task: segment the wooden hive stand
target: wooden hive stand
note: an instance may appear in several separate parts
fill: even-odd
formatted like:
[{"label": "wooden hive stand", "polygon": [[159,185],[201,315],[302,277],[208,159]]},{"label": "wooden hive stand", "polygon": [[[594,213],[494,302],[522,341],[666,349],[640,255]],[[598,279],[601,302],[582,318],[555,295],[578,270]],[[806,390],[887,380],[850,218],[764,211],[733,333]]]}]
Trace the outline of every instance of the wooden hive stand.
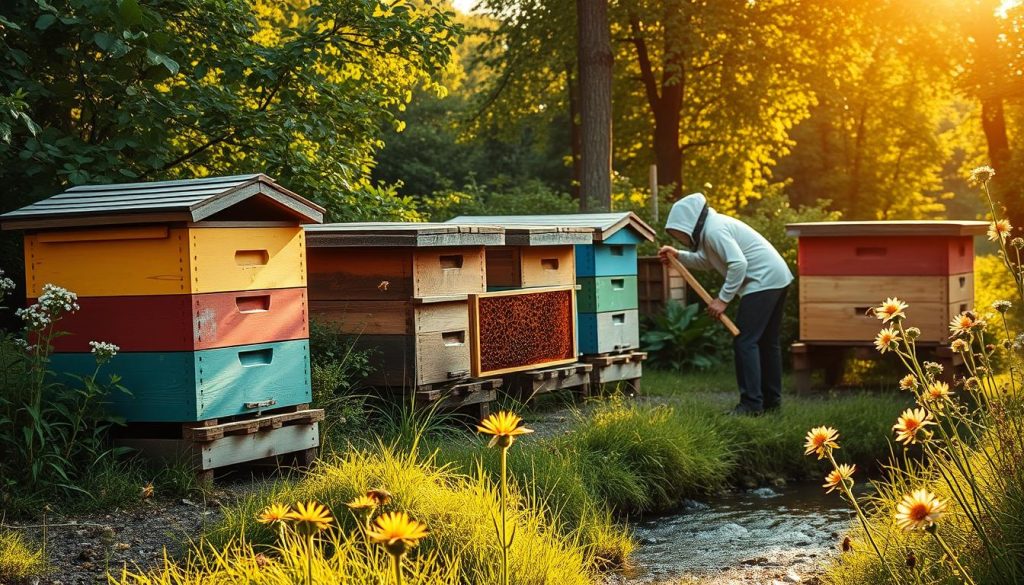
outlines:
[{"label": "wooden hive stand", "polygon": [[[61,320],[60,328],[69,334],[56,339],[51,369],[62,374],[92,374],[97,365],[88,342],[103,341],[119,345],[120,351],[102,368],[116,375],[131,394],[113,393],[106,407],[127,422],[126,432],[137,435],[133,446],[156,460],[181,449],[194,453],[196,467],[203,475],[218,467],[294,452],[309,453],[318,446],[318,423],[324,412],[306,407],[311,400],[306,285],[306,250],[302,224],[322,221],[323,209],[260,174],[173,181],[80,186],[0,217],[4,229],[25,229],[27,291],[31,302],[49,282],[76,292],[81,309]],[[222,426],[223,436],[191,435],[181,429]],[[292,409],[288,416],[261,414],[270,407]]]},{"label": "wooden hive stand", "polygon": [[980,221],[851,221],[789,224],[788,234],[799,238],[799,278],[800,340],[791,347],[797,391],[810,390],[812,370],[823,369],[827,386],[839,384],[845,361],[850,355],[868,360],[882,357],[873,347],[873,340],[883,325],[871,312],[888,297],[896,297],[910,304],[905,327],[918,327],[922,332],[916,343],[925,355],[920,358],[942,363],[946,377],[950,377],[961,362],[948,348],[948,324],[959,313],[974,308],[974,237],[985,233],[988,224]]},{"label": "wooden hive stand", "polygon": [[526,232],[544,227],[551,229],[584,229],[590,232],[592,241],[575,243],[575,282],[579,289],[577,296],[577,313],[580,361],[591,366],[589,393],[599,391],[603,385],[627,383],[631,388],[638,388],[642,370],[641,364],[646,355],[639,351],[638,244],[655,239],[655,231],[632,212],[612,213],[521,216],[466,216],[455,218],[450,222],[504,226],[508,235],[520,230]]}]

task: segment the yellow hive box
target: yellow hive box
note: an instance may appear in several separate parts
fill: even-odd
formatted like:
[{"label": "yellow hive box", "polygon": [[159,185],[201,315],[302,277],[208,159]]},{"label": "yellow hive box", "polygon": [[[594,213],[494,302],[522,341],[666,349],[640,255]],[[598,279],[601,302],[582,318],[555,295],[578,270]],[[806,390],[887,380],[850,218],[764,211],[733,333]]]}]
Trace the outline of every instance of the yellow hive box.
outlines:
[{"label": "yellow hive box", "polygon": [[29,296],[38,297],[44,284],[51,283],[67,288],[82,296],[117,296],[191,294],[261,289],[306,287],[306,258],[304,232],[300,226],[250,227],[210,227],[190,226],[174,227],[157,225],[90,228],[31,233],[25,236],[26,278]]}]

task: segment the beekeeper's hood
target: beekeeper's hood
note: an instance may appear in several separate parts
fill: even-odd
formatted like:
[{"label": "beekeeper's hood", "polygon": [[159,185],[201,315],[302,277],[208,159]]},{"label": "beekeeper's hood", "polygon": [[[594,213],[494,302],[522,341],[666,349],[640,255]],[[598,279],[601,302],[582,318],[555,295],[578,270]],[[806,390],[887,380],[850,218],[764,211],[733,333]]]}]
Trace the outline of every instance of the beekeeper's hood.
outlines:
[{"label": "beekeeper's hood", "polygon": [[666,223],[666,229],[674,229],[691,236],[693,250],[697,250],[701,242],[706,221],[717,213],[709,207],[705,196],[701,193],[694,193],[683,198],[674,204],[669,213]]}]

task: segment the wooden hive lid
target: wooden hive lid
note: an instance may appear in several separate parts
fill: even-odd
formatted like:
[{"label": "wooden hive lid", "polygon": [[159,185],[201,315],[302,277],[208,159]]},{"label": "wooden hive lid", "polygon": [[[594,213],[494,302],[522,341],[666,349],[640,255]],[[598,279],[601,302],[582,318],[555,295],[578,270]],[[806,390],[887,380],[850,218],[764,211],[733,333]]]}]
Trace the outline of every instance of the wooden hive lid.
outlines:
[{"label": "wooden hive lid", "polygon": [[586,228],[592,231],[593,241],[598,242],[606,240],[624,228],[628,228],[639,237],[648,241],[655,241],[656,231],[633,212],[614,212],[612,213],[602,213],[550,215],[471,216],[461,216],[449,221],[453,223],[468,224],[480,224],[508,226],[556,226]]},{"label": "wooden hive lid", "polygon": [[0,225],[4,229],[37,229],[122,224],[215,221],[289,222],[294,224],[322,222],[324,208],[282,187],[264,174],[243,175],[183,180],[76,186],[61,193],[0,216]]},{"label": "wooden hive lid", "polygon": [[787,235],[797,237],[838,237],[861,236],[940,236],[951,237],[985,235],[989,223],[982,221],[956,220],[892,220],[890,221],[841,221],[793,223],[787,225]]},{"label": "wooden hive lid", "polygon": [[306,226],[306,237],[308,246],[313,247],[441,247],[464,246],[499,246],[505,244],[505,229],[493,226],[460,225],[444,223],[390,222],[364,222],[360,223],[336,223],[310,226]]}]

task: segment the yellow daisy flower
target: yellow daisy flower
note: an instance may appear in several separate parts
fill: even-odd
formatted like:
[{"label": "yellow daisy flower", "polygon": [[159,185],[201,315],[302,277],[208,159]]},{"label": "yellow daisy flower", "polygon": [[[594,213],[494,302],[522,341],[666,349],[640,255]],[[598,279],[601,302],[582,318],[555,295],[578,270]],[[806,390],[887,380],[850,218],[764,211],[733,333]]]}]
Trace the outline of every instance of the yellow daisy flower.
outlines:
[{"label": "yellow daisy flower", "polygon": [[895,319],[900,319],[905,318],[905,311],[908,307],[907,304],[895,297],[889,297],[879,307],[874,308],[874,313],[877,318],[883,321],[883,323],[887,323]]},{"label": "yellow daisy flower", "polygon": [[503,448],[510,446],[516,437],[525,434],[534,432],[532,430],[522,426],[522,419],[513,413],[508,411],[502,411],[485,418],[477,427],[478,432],[494,436],[488,446],[498,445]]},{"label": "yellow daisy flower", "polygon": [[314,501],[306,503],[297,503],[294,509],[287,515],[287,519],[295,522],[296,526],[308,532],[315,532],[328,529],[333,521],[333,519],[326,507]]},{"label": "yellow daisy flower", "polygon": [[910,391],[916,389],[918,385],[918,381],[915,375],[911,374],[908,374],[901,379],[899,383],[899,387],[901,390]]},{"label": "yellow daisy flower", "polygon": [[922,408],[917,409],[907,409],[901,414],[893,428],[896,432],[896,440],[906,445],[918,442],[918,433],[923,430],[925,426],[935,424],[930,414]]},{"label": "yellow daisy flower", "polygon": [[905,530],[919,530],[929,527],[939,520],[945,510],[947,503],[925,489],[920,489],[906,495],[898,506],[895,518],[898,525]]},{"label": "yellow daisy flower", "polygon": [[935,381],[928,385],[925,392],[925,397],[930,400],[935,401],[946,399],[951,397],[953,393],[950,389],[948,383],[941,381]]},{"label": "yellow daisy flower", "polygon": [[282,522],[288,519],[288,517],[291,512],[291,508],[284,504],[274,503],[263,510],[257,519],[259,523],[270,524]]},{"label": "yellow daisy flower", "polygon": [[1011,235],[1013,228],[1009,221],[1005,219],[1002,219],[991,223],[988,229],[987,234],[989,240],[995,242],[1005,242],[1007,238]]},{"label": "yellow daisy flower", "polygon": [[378,501],[368,496],[359,496],[345,504],[351,509],[355,511],[362,511],[375,509],[378,505]]},{"label": "yellow daisy flower", "polygon": [[874,343],[877,350],[883,354],[891,350],[895,351],[896,347],[895,347],[902,338],[900,337],[899,332],[890,326],[880,331],[876,337]]},{"label": "yellow daisy flower", "polygon": [[393,556],[402,556],[408,548],[416,545],[420,540],[428,535],[426,525],[410,518],[405,512],[389,512],[378,517],[367,534],[370,539],[385,547]]},{"label": "yellow daisy flower", "polygon": [[973,313],[969,312],[963,312],[954,317],[949,324],[949,330],[954,335],[965,335],[971,331],[975,324],[975,319]]},{"label": "yellow daisy flower", "polygon": [[812,428],[807,434],[805,448],[806,446],[805,455],[817,454],[819,460],[824,458],[829,450],[839,448],[837,442],[839,435],[837,431],[830,427],[821,426],[821,427]]},{"label": "yellow daisy flower", "polygon": [[839,487],[845,481],[851,479],[856,470],[856,465],[839,464],[838,469],[833,469],[825,478],[825,484],[821,487],[828,488],[825,493],[830,493]]}]

